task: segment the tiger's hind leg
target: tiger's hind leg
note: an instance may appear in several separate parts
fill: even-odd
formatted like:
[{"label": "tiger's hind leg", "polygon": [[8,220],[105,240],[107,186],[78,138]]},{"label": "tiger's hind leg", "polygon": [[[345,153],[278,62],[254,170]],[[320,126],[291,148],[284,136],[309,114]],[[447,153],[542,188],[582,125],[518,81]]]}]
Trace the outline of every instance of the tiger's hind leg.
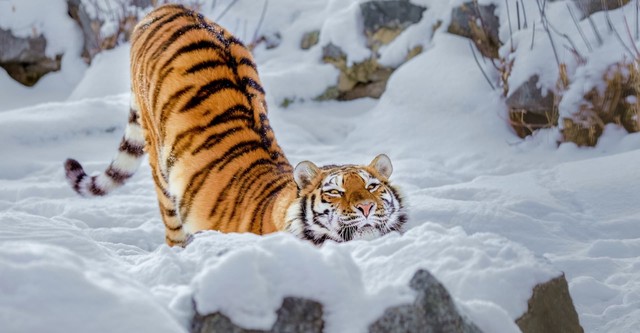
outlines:
[{"label": "tiger's hind leg", "polygon": [[153,179],[155,183],[156,191],[161,215],[165,229],[165,241],[170,246],[186,246],[191,238],[184,228],[181,220],[176,209],[175,198],[167,191],[168,185],[157,168],[152,168]]}]

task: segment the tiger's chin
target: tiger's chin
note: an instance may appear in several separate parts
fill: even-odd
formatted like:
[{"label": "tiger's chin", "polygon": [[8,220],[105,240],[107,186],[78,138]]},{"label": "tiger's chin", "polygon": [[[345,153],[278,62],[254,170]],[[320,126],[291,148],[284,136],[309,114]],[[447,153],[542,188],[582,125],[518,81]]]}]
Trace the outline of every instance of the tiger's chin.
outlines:
[{"label": "tiger's chin", "polygon": [[372,226],[365,226],[357,229],[354,233],[352,237],[352,240],[372,240],[380,237],[384,235],[381,231],[376,228]]}]

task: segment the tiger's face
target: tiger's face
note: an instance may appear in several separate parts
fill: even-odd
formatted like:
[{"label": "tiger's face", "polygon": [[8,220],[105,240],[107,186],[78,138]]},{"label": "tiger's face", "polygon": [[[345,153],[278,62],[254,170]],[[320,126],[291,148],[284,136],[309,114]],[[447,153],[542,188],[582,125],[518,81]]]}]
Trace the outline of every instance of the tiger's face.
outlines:
[{"label": "tiger's face", "polygon": [[393,231],[401,232],[407,217],[397,190],[390,184],[388,179],[392,171],[391,160],[385,155],[379,155],[367,166],[357,166],[351,165],[318,167],[307,161],[299,163],[294,170],[294,178],[298,187],[299,196],[287,212],[287,230],[304,239],[320,244],[329,239],[338,242],[343,242],[356,239],[373,239]]}]

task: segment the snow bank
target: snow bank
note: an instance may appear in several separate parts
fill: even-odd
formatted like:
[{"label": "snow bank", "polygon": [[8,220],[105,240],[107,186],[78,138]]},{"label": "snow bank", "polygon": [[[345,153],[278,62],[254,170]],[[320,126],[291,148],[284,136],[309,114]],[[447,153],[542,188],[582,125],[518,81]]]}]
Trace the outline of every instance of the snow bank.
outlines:
[{"label": "snow bank", "polygon": [[[79,158],[89,170],[102,170],[113,156],[126,123],[128,106],[127,46],[102,54],[90,70],[47,75],[34,89],[18,88],[0,74],[0,110],[13,109],[0,113],[0,156],[5,157],[0,165],[0,277],[0,326],[14,332],[68,328],[67,324],[94,316],[97,321],[76,324],[93,332],[162,330],[185,331],[193,314],[191,298],[194,294],[205,310],[223,310],[233,319],[256,328],[272,323],[275,300],[292,292],[324,301],[331,310],[328,325],[333,332],[345,328],[340,309],[349,303],[361,319],[348,328],[361,329],[387,305],[400,304],[413,296],[406,285],[416,268],[428,268],[449,289],[460,307],[487,332],[514,332],[513,320],[523,312],[532,286],[564,271],[581,321],[587,332],[631,332],[640,325],[639,205],[637,165],[640,137],[609,125],[595,148],[579,148],[572,144],[556,145],[554,130],[542,131],[522,141],[506,125],[506,110],[498,92],[490,91],[468,50],[468,40],[439,31],[420,40],[426,51],[395,71],[381,100],[315,103],[308,100],[335,82],[336,70],[320,63],[321,43],[306,51],[297,49],[302,33],[316,29],[340,42],[340,31],[358,26],[351,9],[356,1],[270,1],[262,30],[282,34],[280,47],[269,50],[260,45],[255,53],[270,107],[270,119],[280,143],[293,163],[307,159],[319,163],[368,163],[377,153],[388,153],[394,164],[393,181],[402,187],[411,209],[410,229],[404,236],[392,235],[375,241],[333,244],[317,249],[281,234],[269,236],[202,234],[186,249],[170,249],[163,244],[164,233],[147,164],[126,185],[108,198],[79,199],[64,181],[61,163],[67,157]],[[241,1],[224,16],[222,22],[238,35],[252,36],[247,15],[260,15],[261,7]],[[541,52],[527,68],[513,68],[523,78],[540,68],[551,84],[553,58],[545,50],[544,34],[537,29],[535,42]],[[404,46],[415,45],[426,26],[422,22],[399,35],[396,46],[389,45],[385,56],[391,64]],[[446,26],[451,7],[463,1],[415,1],[430,8],[424,19],[442,18]],[[566,0],[550,4],[549,19],[568,29],[563,20]],[[109,323],[105,316],[125,308],[136,313]],[[603,48],[593,52],[593,67],[604,64],[595,60],[606,56]],[[530,43],[528,32],[514,35],[514,43]],[[253,294],[274,296],[249,303],[241,301]],[[73,309],[49,318],[44,309]],[[286,97],[297,101],[285,110],[277,105]],[[480,1],[494,4],[504,20],[502,1]],[[530,24],[537,10],[526,3]],[[346,294],[353,300],[342,304],[335,299]],[[208,17],[216,18],[225,7],[218,7]],[[362,43],[352,44],[355,60]],[[73,101],[50,103],[72,95]],[[596,24],[601,25],[603,17],[595,15]],[[504,24],[499,35],[507,37]]]}]

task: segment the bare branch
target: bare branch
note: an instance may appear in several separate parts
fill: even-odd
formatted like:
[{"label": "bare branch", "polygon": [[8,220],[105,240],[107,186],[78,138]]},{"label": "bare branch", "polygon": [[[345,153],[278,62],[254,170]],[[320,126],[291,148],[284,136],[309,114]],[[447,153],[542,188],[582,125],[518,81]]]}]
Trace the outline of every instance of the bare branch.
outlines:
[{"label": "bare branch", "polygon": [[511,21],[509,5],[508,4],[509,0],[505,0],[506,7],[507,13],[508,22],[510,37],[510,49],[513,53],[513,36]]},{"label": "bare branch", "polygon": [[591,45],[586,38],[586,37],[572,9],[571,10],[571,6],[567,3],[567,8],[574,23],[578,31],[586,46],[590,53],[591,52],[594,51],[593,50]]},{"label": "bare branch", "polygon": [[523,28],[525,29],[528,28],[527,18],[526,11],[523,0],[520,0],[523,14],[524,20],[524,24]]},{"label": "bare branch", "polygon": [[557,50],[552,36],[550,31],[544,10],[544,4],[546,4],[546,0],[544,1],[542,7],[540,4],[539,0],[536,0],[541,17],[542,24],[544,29],[547,33],[550,42],[558,67],[560,67],[560,62]]},{"label": "bare branch", "polygon": [[574,50],[574,52],[572,53],[579,55],[582,60],[584,60],[584,57],[580,55],[576,46],[572,39],[566,34],[561,32],[557,29],[549,22],[545,19],[547,24],[550,29],[555,33],[564,38],[571,46]]},{"label": "bare branch", "polygon": [[516,0],[516,6],[517,18],[518,30],[522,29],[521,28],[520,15],[520,5],[518,1]]},{"label": "bare branch", "polygon": [[635,57],[633,53],[623,40],[611,21],[609,14],[609,10],[605,8],[605,17],[610,30],[611,31],[612,31],[620,43],[626,50],[630,55],[633,59]]},{"label": "bare branch", "polygon": [[530,48],[530,50],[533,50],[534,45],[535,33],[536,29],[535,31],[535,20],[533,23],[532,36]]},{"label": "bare branch", "polygon": [[264,4],[262,10],[261,15],[255,30],[254,33],[252,41],[253,42],[257,41],[259,32],[260,30],[266,15],[269,0],[264,0]]},{"label": "bare branch", "polygon": [[478,67],[482,73],[487,82],[494,91],[495,89],[495,88],[488,76],[481,65],[477,57],[472,41],[469,41],[469,45],[475,61]]},{"label": "bare branch", "polygon": [[635,41],[633,37],[627,20],[626,15],[623,16],[626,30],[632,46],[636,54],[636,59],[640,59],[640,52],[637,47]]},{"label": "bare branch", "polygon": [[239,0],[232,0],[229,4],[219,15],[215,20],[216,22],[220,20],[238,1]]}]

